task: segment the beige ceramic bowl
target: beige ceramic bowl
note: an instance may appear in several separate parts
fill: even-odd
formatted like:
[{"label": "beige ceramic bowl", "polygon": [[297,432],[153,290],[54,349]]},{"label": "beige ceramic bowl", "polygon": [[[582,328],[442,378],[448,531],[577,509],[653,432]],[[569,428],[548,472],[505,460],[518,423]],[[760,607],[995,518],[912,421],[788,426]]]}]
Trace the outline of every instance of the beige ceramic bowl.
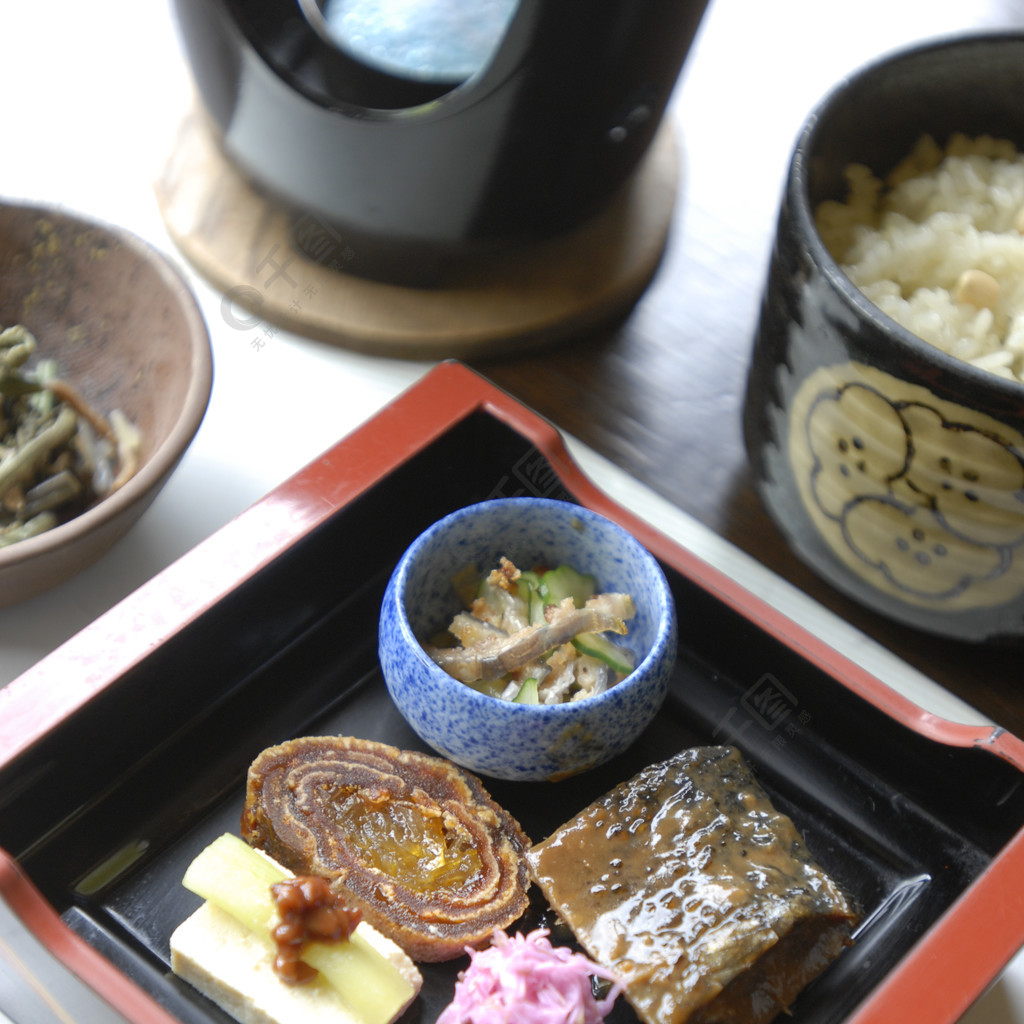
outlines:
[{"label": "beige ceramic bowl", "polygon": [[0,203],[0,327],[22,323],[36,335],[40,355],[56,359],[62,373],[101,414],[120,408],[143,433],[141,467],[128,483],[98,504],[47,533],[0,549],[0,608],[20,602],[66,580],[97,560],[141,515],[159,492],[192,440],[205,414],[212,385],[212,358],[206,326],[192,294],[174,268],[149,245],[123,230],[82,219],[60,209]]}]

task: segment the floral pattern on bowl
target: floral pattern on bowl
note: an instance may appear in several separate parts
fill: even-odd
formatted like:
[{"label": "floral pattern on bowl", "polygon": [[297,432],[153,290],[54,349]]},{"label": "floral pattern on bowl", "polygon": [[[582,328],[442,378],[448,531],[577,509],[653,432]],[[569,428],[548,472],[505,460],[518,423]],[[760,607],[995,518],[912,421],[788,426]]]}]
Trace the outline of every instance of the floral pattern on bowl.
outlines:
[{"label": "floral pattern on bowl", "polygon": [[998,605],[1024,591],[1024,437],[982,413],[936,397],[927,390],[869,366],[849,363],[819,369],[801,384],[790,407],[789,456],[804,506],[818,530],[842,563],[878,589],[924,607],[968,608]]}]

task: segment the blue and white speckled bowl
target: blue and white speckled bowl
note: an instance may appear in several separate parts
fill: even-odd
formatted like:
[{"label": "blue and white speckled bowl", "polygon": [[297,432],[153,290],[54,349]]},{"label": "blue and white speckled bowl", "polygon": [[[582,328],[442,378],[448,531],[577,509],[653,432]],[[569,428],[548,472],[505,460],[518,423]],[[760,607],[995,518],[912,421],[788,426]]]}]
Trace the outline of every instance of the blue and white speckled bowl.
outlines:
[{"label": "blue and white speckled bowl", "polygon": [[[638,737],[663,704],[676,657],[677,631],[674,601],[659,563],[624,529],[588,509],[570,503],[540,498],[496,499],[460,509],[431,526],[407,550],[393,572],[384,597],[379,630],[379,656],[387,688],[398,709],[423,741],[452,761],[479,774],[506,780],[557,780],[591,769],[622,752]],[[503,555],[520,567],[566,563],[596,576],[599,590],[631,593],[638,609],[624,642],[637,656],[637,667],[625,680],[603,694],[562,705],[520,705],[487,696],[452,678],[431,660],[419,642],[446,626],[460,606],[450,581],[468,563],[484,569],[496,566]]]}]

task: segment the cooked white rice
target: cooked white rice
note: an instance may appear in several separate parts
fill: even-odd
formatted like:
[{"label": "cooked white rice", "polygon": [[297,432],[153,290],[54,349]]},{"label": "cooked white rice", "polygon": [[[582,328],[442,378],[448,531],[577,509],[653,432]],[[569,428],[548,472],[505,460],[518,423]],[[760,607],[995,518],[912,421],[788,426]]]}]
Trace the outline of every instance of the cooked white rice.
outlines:
[{"label": "cooked white rice", "polygon": [[974,139],[956,134],[943,150],[927,135],[883,183],[867,168],[856,163],[844,169],[850,192],[846,203],[826,201],[816,211],[818,229],[829,251],[863,293],[895,321],[946,352],[1008,378],[1024,381],[1024,160],[1012,143],[985,136]]}]

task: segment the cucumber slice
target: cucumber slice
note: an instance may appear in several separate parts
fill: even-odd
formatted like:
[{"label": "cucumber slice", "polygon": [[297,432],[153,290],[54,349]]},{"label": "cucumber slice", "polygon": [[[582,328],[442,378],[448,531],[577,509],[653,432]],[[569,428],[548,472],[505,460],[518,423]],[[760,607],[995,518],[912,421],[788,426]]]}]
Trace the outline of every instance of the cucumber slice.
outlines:
[{"label": "cucumber slice", "polygon": [[540,591],[546,604],[559,604],[567,597],[572,597],[576,608],[582,607],[596,592],[596,581],[593,576],[581,573],[569,565],[562,565],[545,573],[541,578]]},{"label": "cucumber slice", "polygon": [[465,684],[481,693],[493,698],[500,699],[507,685],[508,679],[506,675],[493,680],[478,680]]},{"label": "cucumber slice", "polygon": [[514,703],[539,705],[538,682],[536,678],[531,676],[524,681],[513,700]]},{"label": "cucumber slice", "polygon": [[[291,876],[284,868],[263,856],[237,836],[225,833],[199,854],[186,871],[182,885],[222,909],[253,933],[263,938],[271,950],[275,948],[271,930],[278,918],[270,890],[270,885]],[[333,944],[311,943],[303,951],[303,960],[322,974],[325,980],[336,989],[362,1024],[388,1024],[409,1002],[415,994],[409,981],[387,960],[378,953],[357,930],[346,942]]]},{"label": "cucumber slice", "polygon": [[520,588],[526,587],[532,590],[538,589],[540,584],[540,578],[537,573],[531,570],[522,570],[517,583]]},{"label": "cucumber slice", "polygon": [[527,620],[530,625],[542,624],[545,620],[544,613],[545,602],[542,593],[542,587],[541,578],[534,571],[523,571],[518,581],[519,596],[527,602]]},{"label": "cucumber slice", "polygon": [[617,645],[602,634],[594,633],[580,633],[571,642],[576,649],[582,653],[598,659],[622,675],[628,675],[634,668],[632,653]]}]

